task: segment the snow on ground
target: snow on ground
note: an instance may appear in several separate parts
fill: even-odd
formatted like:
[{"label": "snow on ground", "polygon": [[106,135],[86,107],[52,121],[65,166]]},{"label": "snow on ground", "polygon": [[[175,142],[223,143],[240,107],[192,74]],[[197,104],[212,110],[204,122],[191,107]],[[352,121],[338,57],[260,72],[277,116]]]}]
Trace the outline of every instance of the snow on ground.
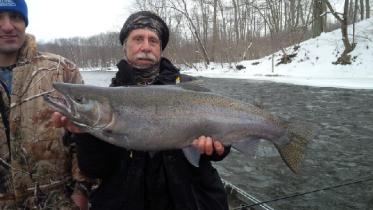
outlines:
[{"label": "snow on ground", "polygon": [[[299,44],[299,49],[295,50],[293,46],[286,49],[287,54],[297,53],[297,56],[293,58],[292,63],[276,65],[281,57],[282,53],[281,51],[274,54],[274,62],[272,62],[272,55],[256,60],[250,60],[244,61],[234,64],[211,64],[207,67],[203,64],[196,64],[194,68],[183,68],[182,73],[196,76],[200,76],[216,78],[229,78],[248,79],[265,80],[302,85],[326,87],[332,87],[358,89],[373,89],[373,18],[362,21],[356,24],[355,41],[357,45],[351,55],[353,61],[351,65],[336,65],[332,64],[343,51],[344,48],[340,29],[328,33],[324,33],[320,36],[316,38],[308,40]],[[238,71],[235,67],[237,65],[242,65],[247,68]],[[350,41],[352,41],[352,26],[349,26]],[[272,63],[274,63],[274,68],[272,68]]]}]

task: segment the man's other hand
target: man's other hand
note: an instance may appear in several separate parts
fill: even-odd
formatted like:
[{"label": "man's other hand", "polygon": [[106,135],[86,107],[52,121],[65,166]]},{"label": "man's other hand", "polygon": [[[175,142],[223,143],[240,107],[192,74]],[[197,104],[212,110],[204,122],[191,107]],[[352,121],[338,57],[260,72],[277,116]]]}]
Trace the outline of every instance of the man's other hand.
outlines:
[{"label": "man's other hand", "polygon": [[58,112],[54,112],[51,117],[53,125],[57,128],[64,128],[69,131],[73,133],[81,133],[81,130],[75,125],[70,121],[65,116]]}]

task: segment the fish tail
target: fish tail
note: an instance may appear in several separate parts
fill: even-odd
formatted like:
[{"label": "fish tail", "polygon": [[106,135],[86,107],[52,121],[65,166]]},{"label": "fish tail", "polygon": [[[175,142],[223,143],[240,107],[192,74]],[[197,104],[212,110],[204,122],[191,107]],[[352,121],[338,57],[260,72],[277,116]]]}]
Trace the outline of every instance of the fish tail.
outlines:
[{"label": "fish tail", "polygon": [[286,135],[280,138],[279,142],[283,142],[283,144],[275,144],[282,158],[289,168],[295,173],[297,173],[299,168],[300,163],[304,156],[306,147],[309,142],[314,138],[317,133],[319,129],[315,124],[302,121],[294,121],[287,124],[287,130]]}]

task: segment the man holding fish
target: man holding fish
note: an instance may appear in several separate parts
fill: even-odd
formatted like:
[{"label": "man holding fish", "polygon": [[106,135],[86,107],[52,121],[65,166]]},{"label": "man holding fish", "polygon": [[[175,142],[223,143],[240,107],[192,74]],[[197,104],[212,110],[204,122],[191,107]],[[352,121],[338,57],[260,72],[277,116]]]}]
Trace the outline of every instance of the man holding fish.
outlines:
[{"label": "man holding fish", "polygon": [[[84,175],[99,180],[98,188],[91,193],[91,209],[146,210],[180,210],[185,209],[228,210],[227,200],[223,185],[217,172],[209,161],[221,161],[229,152],[231,147],[225,146],[219,141],[203,134],[194,137],[191,148],[187,150],[173,149],[158,151],[145,151],[123,148],[105,142],[93,135],[84,132],[81,127],[59,112],[55,112],[52,117],[55,126],[65,128],[71,132],[70,139],[77,143],[79,167]],[[121,30],[119,39],[123,47],[124,58],[117,64],[118,71],[112,80],[111,87],[128,86],[173,85],[188,79],[180,75],[179,70],[167,59],[161,56],[169,40],[169,30],[165,22],[157,15],[148,11],[141,11],[133,14],[127,19]],[[197,161],[198,168],[189,162],[192,155],[185,155],[196,152],[202,155]],[[141,124],[133,124],[134,128],[142,127],[144,135],[152,133],[145,123]],[[165,127],[162,132],[174,132]]]}]

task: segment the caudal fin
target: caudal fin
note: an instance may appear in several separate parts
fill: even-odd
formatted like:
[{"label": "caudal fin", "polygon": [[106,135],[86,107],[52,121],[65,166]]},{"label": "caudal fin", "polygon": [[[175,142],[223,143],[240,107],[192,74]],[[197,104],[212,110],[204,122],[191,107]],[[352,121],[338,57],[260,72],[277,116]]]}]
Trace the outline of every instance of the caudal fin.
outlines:
[{"label": "caudal fin", "polygon": [[292,122],[288,124],[287,130],[287,134],[281,138],[279,142],[288,142],[280,145],[277,144],[276,146],[282,158],[289,168],[295,173],[297,173],[299,168],[300,163],[304,156],[306,147],[309,142],[314,138],[317,133],[319,129],[315,124],[303,122]]}]

